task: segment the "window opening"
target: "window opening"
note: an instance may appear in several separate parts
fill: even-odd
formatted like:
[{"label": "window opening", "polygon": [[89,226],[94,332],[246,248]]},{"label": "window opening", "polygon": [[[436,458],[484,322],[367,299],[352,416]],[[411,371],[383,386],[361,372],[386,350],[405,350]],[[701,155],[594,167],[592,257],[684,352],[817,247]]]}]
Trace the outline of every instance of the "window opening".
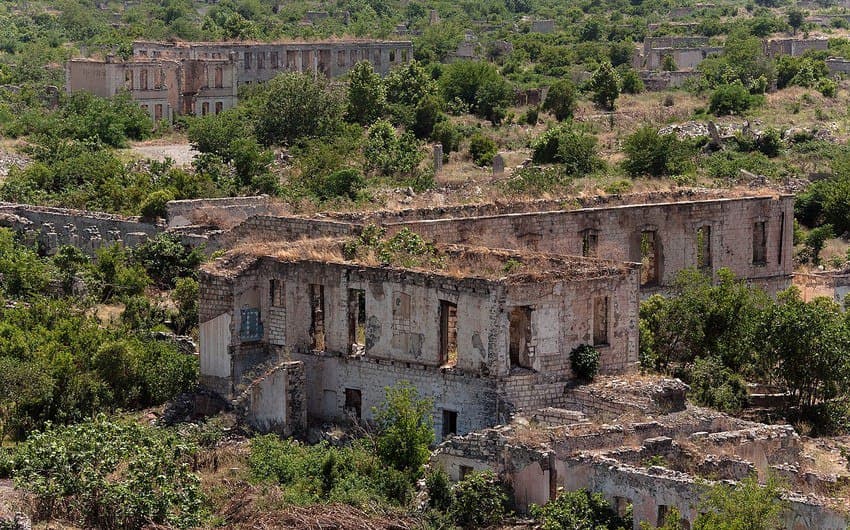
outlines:
[{"label": "window opening", "polygon": [[531,368],[530,344],[531,340],[531,308],[526,306],[521,306],[512,308],[509,317],[509,354],[511,367]]},{"label": "window opening", "polygon": [[258,308],[246,308],[240,309],[240,325],[239,336],[242,341],[258,341],[262,339],[263,335],[263,326],[260,320],[260,312]]},{"label": "window opening", "polygon": [[641,286],[652,286],[657,285],[659,274],[659,262],[657,238],[656,232],[651,230],[646,230],[641,232],[640,246],[641,256]]},{"label": "window opening", "polygon": [[783,252],[784,235],[785,221],[785,214],[784,212],[780,214],[780,225],[778,247],[778,252],[777,263],[782,264]]},{"label": "window opening", "polygon": [[593,338],[593,342],[595,346],[603,346],[609,344],[609,296],[597,297],[594,301]]},{"label": "window opening", "polygon": [[594,257],[597,255],[598,235],[596,231],[588,229],[582,232],[582,256],[587,257]]},{"label": "window opening", "polygon": [[696,234],[696,260],[698,269],[704,271],[710,271],[712,268],[711,241],[711,230],[710,226],[703,226],[698,228]]},{"label": "window opening", "polygon": [[353,418],[359,421],[361,418],[361,408],[362,402],[361,391],[358,389],[345,388],[345,396],[344,413],[348,416]]},{"label": "window opening", "polygon": [[244,64],[244,69],[246,70],[250,70],[251,68],[251,53],[249,52],[244,52],[243,56]]},{"label": "window opening", "polygon": [[447,410],[444,409],[442,412],[442,438],[445,439],[452,435],[457,434],[457,411]]},{"label": "window opening", "polygon": [[754,223],[753,228],[753,258],[752,260],[754,265],[766,265],[766,221],[759,221]]},{"label": "window opening", "polygon": [[139,73],[140,83],[140,89],[143,90],[147,90],[148,88],[148,73],[146,69],[142,69]]},{"label": "window opening", "polygon": [[319,284],[310,284],[311,323],[310,329],[310,333],[312,341],[312,348],[315,350],[325,350],[325,324],[324,301],[324,286]]},{"label": "window opening", "polygon": [[356,355],[365,353],[366,318],[365,315],[365,291],[361,289],[348,289],[348,338],[350,354]]},{"label": "window opening", "polygon": [[457,361],[457,305],[448,301],[440,300],[440,361],[441,365],[454,366]]},{"label": "window opening", "polygon": [[220,66],[216,66],[214,72],[214,88],[223,88],[223,68]]},{"label": "window opening", "polygon": [[209,114],[209,103],[207,102],[203,102],[202,105],[202,116],[207,116],[205,115]]},{"label": "window opening", "polygon": [[223,102],[222,102],[218,101],[220,102],[215,102],[215,113],[216,115],[220,114],[223,110]]}]

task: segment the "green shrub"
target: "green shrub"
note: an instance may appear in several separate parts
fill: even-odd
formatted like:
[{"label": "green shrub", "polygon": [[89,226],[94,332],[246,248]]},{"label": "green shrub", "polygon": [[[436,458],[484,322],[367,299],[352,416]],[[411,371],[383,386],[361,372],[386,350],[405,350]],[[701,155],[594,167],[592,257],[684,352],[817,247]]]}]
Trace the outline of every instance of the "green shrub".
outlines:
[{"label": "green shrub", "polygon": [[602,162],[597,153],[595,136],[576,126],[571,125],[563,125],[547,130],[532,145],[533,153],[532,160],[539,163],[562,163],[566,173],[575,176],[583,176],[601,167]]},{"label": "green shrub", "polygon": [[576,87],[572,81],[568,79],[561,79],[551,85],[542,106],[543,110],[551,112],[559,122],[572,118],[574,112],[577,104],[578,95]]},{"label": "green shrub", "polygon": [[631,528],[632,522],[619,517],[610,505],[600,493],[590,493],[585,490],[561,491],[556,498],[543,506],[532,505],[530,512],[537,522],[541,524],[541,530],[585,529],[589,530],[604,529],[617,530]]},{"label": "green shrub", "polygon": [[833,79],[824,78],[818,81],[817,88],[818,90],[823,96],[833,98],[836,96],[838,85]]},{"label": "green shrub", "polygon": [[689,381],[691,388],[690,395],[695,402],[703,406],[711,407],[729,413],[738,413],[747,405],[748,395],[746,385],[742,377],[731,370],[723,364],[721,360],[713,356],[697,358],[690,372]]},{"label": "green shrub", "polygon": [[384,120],[378,120],[369,128],[364,152],[367,170],[383,176],[394,177],[411,176],[424,157],[419,144],[412,133],[407,132],[399,136],[392,125]]},{"label": "green shrub", "polygon": [[687,169],[693,153],[691,148],[684,142],[679,140],[674,134],[660,134],[651,124],[642,127],[626,138],[623,148],[627,157],[622,163],[624,170],[632,177],[647,176],[658,177],[680,173]]},{"label": "green shrub", "polygon": [[393,387],[387,387],[385,391],[386,395],[384,403],[374,411],[378,432],[376,439],[377,454],[386,465],[417,476],[430,455],[429,447],[434,439],[432,412],[433,404],[430,399],[420,398],[415,388],[408,383],[402,382]]},{"label": "green shrub", "polygon": [[637,94],[643,92],[645,88],[643,81],[636,70],[632,68],[628,68],[622,73],[621,78],[622,92],[630,94]]},{"label": "green shrub", "polygon": [[463,136],[457,127],[450,120],[444,120],[435,124],[432,134],[432,140],[442,145],[445,160],[451,151],[458,151],[461,140]]},{"label": "green shrub", "polygon": [[731,114],[742,114],[750,108],[753,103],[753,99],[748,90],[741,83],[738,82],[719,86],[715,89],[710,98],[709,108],[711,112],[717,116],[721,116]]},{"label": "green shrub", "polygon": [[470,142],[469,153],[474,163],[479,166],[485,166],[491,164],[492,160],[497,153],[497,147],[495,141],[479,132],[472,136]]},{"label": "green shrub", "polygon": [[151,524],[167,525],[179,528],[189,528],[201,525],[203,500],[198,477],[190,472],[190,463],[196,448],[181,436],[134,422],[116,422],[100,416],[93,420],[68,427],[53,427],[43,432],[36,432],[16,450],[13,463],[16,487],[33,493],[40,513],[49,514],[51,518],[66,518],[76,525],[108,529],[140,529]]},{"label": "green shrub", "polygon": [[599,369],[599,352],[593,346],[586,344],[582,344],[573,349],[570,353],[570,361],[573,374],[578,378],[587,381],[592,381],[597,374]]},{"label": "green shrub", "polygon": [[450,480],[448,475],[442,468],[438,467],[431,470],[426,474],[425,481],[426,488],[428,492],[428,504],[430,508],[443,512],[447,511],[450,508],[452,500],[452,490]]},{"label": "green shrub", "polygon": [[554,191],[558,188],[569,184],[570,178],[561,167],[534,167],[532,166],[519,169],[511,173],[508,179],[503,181],[499,184],[505,191],[512,192],[527,193],[532,192],[541,193]]},{"label": "green shrub", "polygon": [[452,502],[449,510],[455,523],[462,528],[480,528],[499,524],[506,515],[508,497],[504,487],[490,470],[482,472],[472,472],[455,484],[452,493]]},{"label": "green shrub", "polygon": [[132,252],[132,259],[141,265],[150,277],[160,286],[164,288],[173,288],[177,279],[187,277],[195,278],[197,274],[197,269],[204,257],[199,248],[192,248],[182,242],[177,235],[162,232],[134,248]]},{"label": "green shrub", "polygon": [[338,198],[344,198],[352,200],[356,199],[359,193],[366,188],[367,183],[361,172],[355,169],[349,168],[337,170],[323,178],[316,178],[311,181],[311,192],[322,201]]},{"label": "green shrub", "polygon": [[174,200],[174,195],[168,190],[157,190],[149,194],[141,205],[140,209],[142,216],[148,219],[167,218],[167,208],[166,206],[168,202]]}]

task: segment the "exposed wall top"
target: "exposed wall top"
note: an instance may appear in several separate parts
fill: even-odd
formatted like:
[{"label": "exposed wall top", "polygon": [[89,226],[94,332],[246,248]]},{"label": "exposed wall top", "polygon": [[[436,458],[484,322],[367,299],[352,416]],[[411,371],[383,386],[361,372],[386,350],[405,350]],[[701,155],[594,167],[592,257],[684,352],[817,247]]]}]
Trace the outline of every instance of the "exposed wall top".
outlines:
[{"label": "exposed wall top", "polygon": [[506,284],[536,283],[563,280],[577,281],[620,276],[638,268],[639,264],[625,263],[600,259],[471,247],[459,245],[435,245],[433,252],[418,256],[406,256],[397,263],[384,263],[373,249],[365,246],[352,247],[359,240],[351,238],[327,238],[294,242],[262,243],[250,242],[242,245],[220,258],[203,266],[204,272],[217,276],[234,277],[258,264],[263,258],[286,262],[318,262],[384,270],[393,269],[449,278],[470,278]]}]

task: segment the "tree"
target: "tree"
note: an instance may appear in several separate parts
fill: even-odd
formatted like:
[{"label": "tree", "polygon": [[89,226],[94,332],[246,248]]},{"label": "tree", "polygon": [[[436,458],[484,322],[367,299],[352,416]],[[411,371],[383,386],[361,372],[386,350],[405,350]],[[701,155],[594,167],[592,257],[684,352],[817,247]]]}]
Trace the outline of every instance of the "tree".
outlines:
[{"label": "tree", "polygon": [[850,332],[847,327],[839,304],[827,298],[817,298],[811,302],[803,301],[798,290],[793,287],[779,294],[776,302],[766,312],[758,331],[763,345],[760,360],[765,372],[791,394],[790,407],[801,407],[804,413],[821,403],[847,393],[847,385],[850,380],[850,364],[845,353],[850,350]]},{"label": "tree", "polygon": [[373,412],[379,430],[376,439],[377,453],[384,463],[398,470],[407,472],[414,476],[418,476],[422,467],[428,459],[430,454],[429,447],[434,441],[433,421],[432,417],[433,403],[430,399],[420,398],[416,389],[409,382],[401,382],[396,385],[385,389],[385,402]]},{"label": "tree", "polygon": [[439,83],[445,101],[450,102],[456,98],[461,101],[477,112],[479,90],[487,83],[496,83],[502,78],[493,64],[481,61],[459,61],[447,65],[439,79]]},{"label": "tree", "polygon": [[533,161],[540,163],[563,163],[566,174],[574,176],[583,176],[592,172],[602,166],[602,161],[598,156],[596,145],[597,141],[596,137],[579,126],[571,124],[564,124],[546,131],[532,144],[533,154]]},{"label": "tree", "polygon": [[258,138],[263,145],[292,144],[300,139],[323,136],[337,130],[344,112],[344,98],[340,91],[331,86],[328,80],[321,76],[314,78],[311,74],[303,73],[290,72],[280,74],[268,82],[257,86],[248,103],[256,124],[255,129]]},{"label": "tree", "polygon": [[393,68],[383,81],[386,87],[386,99],[391,104],[398,104],[414,108],[424,97],[437,94],[437,87],[435,82],[429,75],[418,61],[411,61]]},{"label": "tree", "polygon": [[787,17],[788,25],[792,28],[793,34],[797,35],[796,34],[798,30],[802,27],[805,21],[805,15],[803,11],[796,7],[790,8],[787,13]]},{"label": "tree", "polygon": [[174,234],[160,232],[154,237],[135,247],[132,251],[133,260],[141,265],[154,281],[162,288],[173,288],[178,278],[195,277],[197,273],[197,268],[203,260],[203,255],[200,250],[186,245]]},{"label": "tree", "polygon": [[558,121],[563,121],[567,119],[571,119],[577,105],[577,90],[574,84],[571,80],[564,78],[553,83],[550,87],[543,104],[543,109],[552,113]]},{"label": "tree", "polygon": [[709,489],[700,509],[701,514],[697,518],[694,524],[694,530],[777,530],[783,527],[782,516],[787,509],[787,502],[782,500],[780,486],[775,476],[769,475],[766,484],[762,486],[755,475],[751,475],[734,486],[719,483]]},{"label": "tree", "polygon": [[505,108],[513,102],[514,92],[511,84],[500,75],[494,78],[485,80],[479,87],[476,93],[475,102],[475,109],[478,116],[489,120],[495,125],[500,124],[505,114]]},{"label": "tree", "polygon": [[626,172],[633,177],[646,176],[659,177],[678,173],[685,169],[692,153],[686,144],[678,139],[674,134],[660,134],[652,125],[645,125],[626,138],[623,148],[627,157],[622,164]]},{"label": "tree", "polygon": [[193,147],[202,153],[215,155],[226,163],[232,164],[242,185],[250,185],[255,177],[266,173],[273,159],[272,153],[262,148],[253,133],[250,116],[240,109],[229,109],[221,113],[195,118],[190,121],[187,136]]},{"label": "tree", "polygon": [[360,61],[350,70],[347,97],[347,104],[346,117],[348,121],[368,126],[382,116],[386,105],[386,90],[380,75],[374,71],[372,64],[368,61]]},{"label": "tree", "polygon": [[620,83],[618,74],[609,61],[604,61],[593,74],[590,80],[590,87],[592,94],[592,99],[596,105],[605,110],[614,110],[615,102],[620,92]]},{"label": "tree", "polygon": [[385,176],[408,176],[412,174],[424,157],[419,145],[412,133],[408,132],[398,135],[392,125],[385,120],[379,120],[369,128],[364,153],[367,170]]}]

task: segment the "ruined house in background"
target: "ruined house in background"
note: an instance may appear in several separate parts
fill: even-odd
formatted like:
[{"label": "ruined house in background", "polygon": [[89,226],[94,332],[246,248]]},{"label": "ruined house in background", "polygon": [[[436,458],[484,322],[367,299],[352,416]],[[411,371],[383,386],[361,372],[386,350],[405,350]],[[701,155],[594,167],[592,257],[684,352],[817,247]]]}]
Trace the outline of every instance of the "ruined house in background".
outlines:
[{"label": "ruined house in background", "polygon": [[110,97],[125,90],[150,113],[152,119],[172,121],[176,115],[198,115],[217,114],[236,105],[238,88],[242,85],[266,81],[285,71],[303,72],[335,78],[343,75],[359,61],[369,61],[378,73],[385,74],[393,67],[412,60],[412,44],[408,41],[332,41],[257,43],[230,42],[202,43],[134,41],[132,58],[121,60],[110,54],[106,59],[72,59],[66,63],[66,92],[71,93],[83,90],[102,97]]}]

